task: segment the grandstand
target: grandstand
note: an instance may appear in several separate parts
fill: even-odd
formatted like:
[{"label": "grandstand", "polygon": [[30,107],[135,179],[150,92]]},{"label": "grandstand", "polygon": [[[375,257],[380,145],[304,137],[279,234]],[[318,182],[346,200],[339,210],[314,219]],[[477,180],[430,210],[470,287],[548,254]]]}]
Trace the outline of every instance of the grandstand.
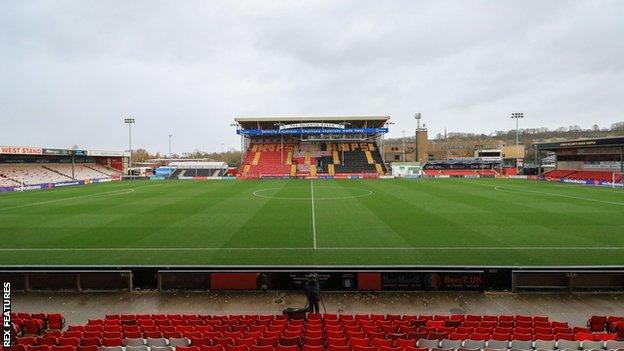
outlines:
[{"label": "grandstand", "polygon": [[1,146],[0,151],[0,192],[20,190],[28,190],[80,184],[119,179],[122,174],[125,154],[120,152],[113,152],[89,150],[74,150],[31,147],[15,147]]},{"label": "grandstand", "polygon": [[532,146],[537,151],[541,169],[542,154],[554,153],[555,159],[555,168],[541,174],[542,178],[549,181],[559,181],[563,182],[605,185],[621,185],[624,171],[624,137],[610,137],[604,138],[573,140],[558,142],[539,143]]},{"label": "grandstand", "polygon": [[340,117],[321,116],[317,117],[246,117],[236,118],[237,132],[241,137],[241,144],[245,150],[243,160],[237,176],[243,179],[274,178],[375,178],[386,175],[387,171],[379,146],[383,136],[389,130],[385,127],[389,120],[388,116],[346,116]]}]

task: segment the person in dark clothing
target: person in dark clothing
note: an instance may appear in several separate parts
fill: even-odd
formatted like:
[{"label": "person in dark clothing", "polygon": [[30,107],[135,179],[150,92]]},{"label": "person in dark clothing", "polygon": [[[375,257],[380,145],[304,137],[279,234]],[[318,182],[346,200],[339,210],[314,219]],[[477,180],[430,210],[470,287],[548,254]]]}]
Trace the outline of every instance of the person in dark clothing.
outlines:
[{"label": "person in dark clothing", "polygon": [[307,303],[308,307],[308,311],[314,313],[320,313],[319,303],[320,297],[320,286],[316,275],[312,274],[308,276],[308,280],[305,287],[306,295],[308,301]]}]

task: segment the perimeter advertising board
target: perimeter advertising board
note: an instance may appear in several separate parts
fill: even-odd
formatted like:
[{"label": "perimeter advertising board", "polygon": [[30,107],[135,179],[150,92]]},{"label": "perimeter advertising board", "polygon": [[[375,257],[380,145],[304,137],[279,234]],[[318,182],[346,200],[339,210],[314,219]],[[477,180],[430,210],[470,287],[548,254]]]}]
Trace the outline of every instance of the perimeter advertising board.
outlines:
[{"label": "perimeter advertising board", "polygon": [[485,286],[485,281],[483,272],[422,272],[397,272],[395,273],[382,273],[381,278],[381,290],[403,290],[410,291],[414,290],[435,291],[483,291]]}]

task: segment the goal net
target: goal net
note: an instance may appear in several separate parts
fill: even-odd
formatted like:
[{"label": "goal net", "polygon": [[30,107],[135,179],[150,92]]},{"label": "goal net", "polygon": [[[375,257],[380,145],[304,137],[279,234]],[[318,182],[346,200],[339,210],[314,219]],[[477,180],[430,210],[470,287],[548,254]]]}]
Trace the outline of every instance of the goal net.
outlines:
[{"label": "goal net", "polygon": [[620,188],[624,189],[624,172],[613,172],[612,175],[612,188]]}]

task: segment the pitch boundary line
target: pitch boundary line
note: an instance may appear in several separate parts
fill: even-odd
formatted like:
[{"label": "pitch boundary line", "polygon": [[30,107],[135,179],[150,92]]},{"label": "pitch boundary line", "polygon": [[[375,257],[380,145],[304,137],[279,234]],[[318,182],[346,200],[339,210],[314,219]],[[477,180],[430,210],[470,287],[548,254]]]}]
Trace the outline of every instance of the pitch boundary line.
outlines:
[{"label": "pitch boundary line", "polygon": [[587,201],[606,204],[616,205],[620,206],[624,206],[624,203],[620,202],[605,201],[568,195],[537,191],[529,190],[522,190],[506,188],[496,185],[493,189],[497,191],[523,193],[533,193],[537,194],[554,196],[559,197],[568,198]]},{"label": "pitch boundary line", "polygon": [[172,248],[158,247],[130,248],[113,247],[101,248],[0,248],[0,251],[216,251],[220,250],[227,251],[277,251],[318,250],[333,251],[348,250],[352,251],[359,250],[410,250],[507,250],[609,250],[624,250],[624,247],[604,246],[567,246],[534,247],[526,246],[504,247],[483,246],[481,247],[463,247],[454,246],[450,247],[318,247],[314,248],[306,247],[278,247],[274,248],[266,247],[252,247],[248,248],[238,247],[227,248],[217,247],[170,247]]},{"label": "pitch boundary line", "polygon": [[129,189],[122,189],[116,190],[100,193],[69,197],[65,198],[43,201],[14,206],[8,207],[0,207],[0,211],[29,207],[40,205],[42,205],[76,199],[94,197],[99,197],[119,195],[129,194],[135,192],[134,187]]},{"label": "pitch boundary line", "polygon": [[317,248],[316,227],[315,213],[314,192],[313,180],[310,180],[311,198],[312,221],[313,239],[313,249],[316,250]]}]

